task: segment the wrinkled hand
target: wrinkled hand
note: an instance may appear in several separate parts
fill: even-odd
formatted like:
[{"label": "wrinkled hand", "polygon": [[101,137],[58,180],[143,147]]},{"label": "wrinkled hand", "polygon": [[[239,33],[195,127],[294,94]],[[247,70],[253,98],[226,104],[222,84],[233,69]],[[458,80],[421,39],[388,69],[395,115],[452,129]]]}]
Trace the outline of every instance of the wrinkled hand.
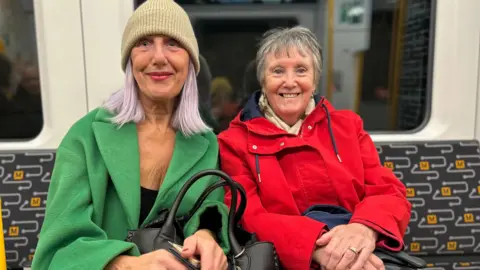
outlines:
[{"label": "wrinkled hand", "polygon": [[210,232],[206,230],[199,230],[193,235],[185,239],[183,246],[182,255],[185,258],[190,258],[196,255],[200,255],[201,269],[204,270],[223,270],[227,269],[227,259],[222,249],[217,243]]},{"label": "wrinkled hand", "polygon": [[[328,232],[322,235],[316,242],[317,246],[319,247],[318,252],[314,252],[314,260],[328,270],[332,269],[342,269],[359,270],[364,269],[364,266],[369,265],[367,262],[375,248],[377,237],[377,233],[365,225],[354,223],[346,225],[341,225],[337,226]],[[351,248],[356,249],[356,253],[350,249]]]},{"label": "wrinkled hand", "polygon": [[385,266],[382,260],[374,254],[371,254],[363,267],[364,270],[385,270]]}]

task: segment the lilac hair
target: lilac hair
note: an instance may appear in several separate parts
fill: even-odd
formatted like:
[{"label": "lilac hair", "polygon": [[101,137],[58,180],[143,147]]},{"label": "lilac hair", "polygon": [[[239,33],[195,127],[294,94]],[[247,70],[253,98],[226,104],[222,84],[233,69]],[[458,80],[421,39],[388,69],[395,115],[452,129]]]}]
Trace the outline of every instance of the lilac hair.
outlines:
[{"label": "lilac hair", "polygon": [[[193,64],[190,61],[188,73],[184,86],[180,94],[181,95],[173,115],[172,122],[172,127],[177,130],[181,131],[183,135],[187,137],[192,135],[206,132],[212,129],[205,124],[200,115],[198,90],[195,72]],[[120,127],[125,124],[131,122],[138,123],[145,119],[144,111],[138,97],[137,85],[133,75],[131,61],[128,61],[125,73],[125,84],[124,88],[119,90],[112,94],[104,104],[103,108],[116,115],[110,119],[112,123],[116,124]]]}]

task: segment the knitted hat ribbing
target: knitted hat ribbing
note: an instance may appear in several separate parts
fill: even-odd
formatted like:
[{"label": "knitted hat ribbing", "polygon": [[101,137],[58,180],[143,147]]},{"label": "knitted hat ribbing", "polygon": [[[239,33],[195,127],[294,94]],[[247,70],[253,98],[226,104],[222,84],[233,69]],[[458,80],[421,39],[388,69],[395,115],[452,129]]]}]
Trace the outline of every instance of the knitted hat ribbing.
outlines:
[{"label": "knitted hat ribbing", "polygon": [[198,44],[189,18],[186,12],[176,3],[172,0],[148,0],[137,8],[129,19],[125,28],[122,39],[121,52],[121,64],[124,71],[132,49],[134,45],[140,38],[151,35],[166,35],[178,41],[189,53],[197,74],[199,73],[200,69]]}]

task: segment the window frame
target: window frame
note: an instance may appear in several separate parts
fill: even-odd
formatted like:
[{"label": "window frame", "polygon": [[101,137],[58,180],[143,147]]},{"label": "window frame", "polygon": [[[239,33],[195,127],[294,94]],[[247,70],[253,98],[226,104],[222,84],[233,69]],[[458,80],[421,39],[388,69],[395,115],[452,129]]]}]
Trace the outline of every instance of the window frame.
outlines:
[{"label": "window frame", "polygon": [[133,12],[134,4],[134,0],[106,0],[98,1],[80,0],[84,42],[85,63],[87,98],[87,102],[88,112],[98,107],[113,93],[123,87],[124,79],[124,74],[121,68],[121,41],[124,28],[130,16]]},{"label": "window frame", "polygon": [[81,12],[78,3],[70,1],[33,1],[36,36],[42,105],[42,110],[44,125],[37,137],[27,140],[7,139],[0,141],[0,152],[11,151],[56,149],[65,134],[74,122],[86,113],[84,58],[83,51]]},{"label": "window frame", "polygon": [[[388,136],[393,135],[392,141],[403,140],[399,135],[403,135],[423,136],[423,129],[428,128],[427,132],[430,134],[435,134],[435,132],[429,130],[432,128],[436,129],[436,126],[432,127],[426,127],[428,126],[432,116],[432,102],[434,70],[435,48],[436,43],[435,38],[437,15],[437,9],[436,0],[430,0],[432,1],[429,31],[428,59],[427,70],[427,81],[425,97],[424,117],[421,123],[416,128],[409,130],[367,130],[372,137],[377,140],[380,141],[390,140]],[[435,118],[433,124],[437,125],[436,119]],[[413,137],[412,140],[416,140]],[[419,135],[415,134],[420,133]]]},{"label": "window frame", "polygon": [[[477,117],[477,101],[474,97],[478,97],[477,82],[477,73],[478,58],[471,55],[478,55],[478,28],[472,27],[472,20],[476,20],[478,25],[478,16],[460,13],[460,10],[472,10],[471,2],[462,2],[453,0],[441,1],[432,0],[432,20],[430,36],[428,78],[426,98],[426,112],[424,122],[418,127],[410,131],[398,132],[393,131],[369,132],[374,142],[408,142],[440,140],[444,141],[453,140],[470,140],[475,138],[475,124]],[[451,93],[456,89],[460,89],[460,94]]]}]

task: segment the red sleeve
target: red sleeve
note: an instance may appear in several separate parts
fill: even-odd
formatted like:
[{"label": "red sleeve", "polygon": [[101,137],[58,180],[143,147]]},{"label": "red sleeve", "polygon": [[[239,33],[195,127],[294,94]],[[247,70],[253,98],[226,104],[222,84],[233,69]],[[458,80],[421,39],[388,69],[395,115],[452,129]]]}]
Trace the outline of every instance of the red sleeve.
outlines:
[{"label": "red sleeve", "polygon": [[[220,158],[220,164],[222,170],[243,186],[247,194],[247,206],[242,221],[243,227],[248,231],[256,233],[259,239],[263,241],[268,241],[274,244],[283,267],[287,269],[310,269],[312,261],[312,254],[315,248],[315,242],[321,234],[325,232],[324,228],[324,224],[309,218],[301,216],[291,216],[273,213],[269,213],[263,206],[257,191],[257,186],[252,174],[243,158],[242,151],[235,148],[233,139],[229,140],[224,136],[219,136]],[[230,205],[231,195],[230,191],[226,189],[225,200],[226,205]]]},{"label": "red sleeve", "polygon": [[382,166],[375,146],[371,138],[363,128],[363,121],[358,117],[357,125],[361,156],[363,162],[365,185],[365,195],[363,199],[356,207],[350,222],[363,224],[375,230],[379,233],[377,245],[394,251],[401,251],[404,247],[404,243],[403,238],[409,222],[411,213],[411,206],[406,197],[406,189],[403,183],[397,179],[391,170]]}]

